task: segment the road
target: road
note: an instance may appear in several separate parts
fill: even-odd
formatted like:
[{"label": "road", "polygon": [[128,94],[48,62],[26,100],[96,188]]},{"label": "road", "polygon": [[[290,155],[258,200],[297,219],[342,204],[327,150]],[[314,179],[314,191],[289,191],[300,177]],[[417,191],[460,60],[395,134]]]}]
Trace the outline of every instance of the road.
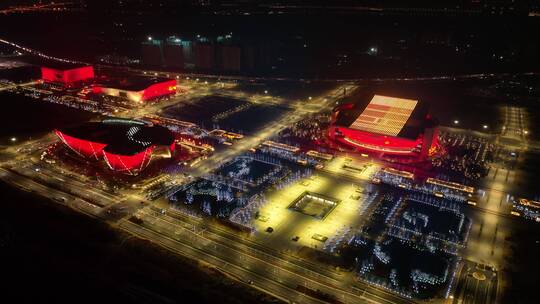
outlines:
[{"label": "road", "polygon": [[510,106],[504,106],[503,109],[503,128],[501,132],[500,137],[501,142],[507,145],[512,146],[516,146],[522,149],[528,133],[526,119],[527,121],[527,115],[526,110],[520,107]]},{"label": "road", "polygon": [[0,178],[5,181],[24,191],[34,193],[44,197],[49,198],[57,203],[64,205],[90,216],[96,217],[102,208],[82,198],[59,190],[53,189],[42,184],[34,181],[32,179],[19,175],[0,167]]},{"label": "road", "polygon": [[[314,267],[291,257],[282,257],[271,254],[257,248],[238,241],[231,242],[231,240],[216,233],[211,229],[197,229],[198,226],[187,223],[185,225],[171,217],[149,210],[144,210],[137,213],[144,222],[136,229],[140,234],[143,229],[146,236],[152,235],[151,241],[157,238],[163,241],[168,238],[167,244],[175,248],[190,247],[194,250],[201,251],[215,259],[219,259],[226,267],[224,271],[229,273],[231,266],[245,270],[241,277],[249,277],[245,282],[250,280],[256,281],[250,278],[265,277],[271,281],[263,281],[260,288],[269,289],[275,292],[280,289],[287,299],[294,301],[298,301],[305,296],[295,290],[296,286],[301,285],[314,290],[319,290],[325,293],[335,295],[336,299],[344,303],[370,302],[375,303],[411,303],[412,301],[400,298],[387,291],[376,289],[370,286],[359,284],[343,273],[339,274],[326,272],[322,274]],[[134,224],[124,219],[118,225],[132,231]],[[200,253],[197,258],[201,259]],[[242,275],[233,271],[237,275]],[[359,295],[359,291],[364,295]]]}]

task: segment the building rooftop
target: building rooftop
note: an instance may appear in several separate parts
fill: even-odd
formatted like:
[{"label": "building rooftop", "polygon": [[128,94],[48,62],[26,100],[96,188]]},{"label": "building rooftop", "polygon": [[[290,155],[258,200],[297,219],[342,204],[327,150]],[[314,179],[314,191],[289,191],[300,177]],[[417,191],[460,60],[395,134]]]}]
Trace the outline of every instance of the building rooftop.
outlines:
[{"label": "building rooftop", "polygon": [[340,126],[381,135],[400,137],[415,140],[424,130],[431,121],[427,118],[429,107],[427,103],[417,100],[378,95],[372,95],[369,97],[363,98],[354,103],[352,108],[339,111],[335,124]]},{"label": "building rooftop", "polygon": [[96,86],[104,87],[109,88],[113,88],[128,91],[141,91],[146,89],[150,86],[154,84],[163,82],[168,81],[175,80],[175,79],[160,77],[131,76],[128,78],[102,78],[96,79]]},{"label": "building rooftop", "polygon": [[107,144],[103,151],[110,153],[121,155],[134,155],[143,151],[147,148],[153,145],[159,145],[170,146],[174,141],[174,137],[170,131],[166,128],[161,126],[152,126],[140,121],[120,119],[110,119],[100,122],[89,122],[73,127],[64,128],[59,130],[63,134],[83,140],[99,143]]},{"label": "building rooftop", "polygon": [[75,69],[83,67],[90,67],[90,65],[82,64],[76,64],[72,63],[50,60],[39,64],[42,66],[41,67],[64,71]]}]

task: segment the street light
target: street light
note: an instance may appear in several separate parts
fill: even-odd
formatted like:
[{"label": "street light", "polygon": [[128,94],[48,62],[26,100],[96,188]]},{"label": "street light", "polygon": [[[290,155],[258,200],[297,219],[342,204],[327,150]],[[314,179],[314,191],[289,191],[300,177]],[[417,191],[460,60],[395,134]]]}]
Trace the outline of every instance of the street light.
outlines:
[{"label": "street light", "polygon": [[483,125],[483,128],[486,129],[488,128],[488,125]]},{"label": "street light", "polygon": [[153,40],[152,39],[151,35],[150,37],[149,35],[147,39],[149,40],[147,41],[149,41]]},{"label": "street light", "polygon": [[10,142],[14,142],[18,140],[17,139],[16,137],[12,137],[10,140],[12,141]]},{"label": "street light", "polygon": [[454,124],[457,125],[459,124],[459,120],[454,120]]},{"label": "street light", "polygon": [[310,100],[312,100],[312,97],[310,96],[307,98]]},{"label": "street light", "polygon": [[268,91],[266,90],[264,90],[264,94],[268,94]]}]

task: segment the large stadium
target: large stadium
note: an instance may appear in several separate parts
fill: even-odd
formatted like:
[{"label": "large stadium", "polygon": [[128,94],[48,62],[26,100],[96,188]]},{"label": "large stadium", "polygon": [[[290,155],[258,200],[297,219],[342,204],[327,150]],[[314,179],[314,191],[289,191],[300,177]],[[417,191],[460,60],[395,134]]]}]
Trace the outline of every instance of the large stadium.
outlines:
[{"label": "large stadium", "polygon": [[55,130],[55,132],[62,142],[78,154],[86,158],[97,160],[103,159],[111,170],[131,175],[136,175],[146,167],[150,162],[153,156],[157,154],[170,156],[174,152],[175,148],[174,135],[166,128],[161,126],[151,125],[141,121],[117,119],[109,119],[99,122],[88,122],[78,126]]},{"label": "large stadium", "polygon": [[355,150],[392,156],[405,156],[411,158],[424,159],[436,152],[438,141],[438,123],[428,115],[429,108],[428,104],[417,100],[377,95],[371,95],[371,98],[363,99],[355,103],[346,103],[335,108],[332,114],[331,124],[328,130],[328,135],[331,140]]}]

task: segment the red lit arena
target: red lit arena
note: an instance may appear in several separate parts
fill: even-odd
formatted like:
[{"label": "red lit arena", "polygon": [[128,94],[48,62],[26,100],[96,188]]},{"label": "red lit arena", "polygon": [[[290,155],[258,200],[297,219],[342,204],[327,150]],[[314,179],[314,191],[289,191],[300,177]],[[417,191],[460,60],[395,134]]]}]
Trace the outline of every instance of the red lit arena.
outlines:
[{"label": "red lit arena", "polygon": [[140,172],[148,165],[155,154],[171,156],[175,149],[174,137],[170,131],[164,127],[152,125],[139,121],[119,119],[110,119],[100,122],[90,122],[74,127],[57,130],[54,131],[64,144],[80,155],[86,158],[105,161],[110,169],[126,174],[132,175],[136,175]]},{"label": "red lit arena", "polygon": [[177,84],[176,79],[139,77],[131,77],[128,79],[124,79],[104,78],[97,81],[93,88],[93,93],[126,98],[135,102],[144,102],[165,96],[175,94],[177,89]]},{"label": "red lit arena", "polygon": [[335,108],[332,115],[331,124],[328,130],[328,135],[331,140],[360,152],[369,152],[384,156],[388,156],[405,160],[421,160],[433,155],[438,150],[438,123],[428,115],[429,108],[427,104],[417,100],[375,95],[363,102],[343,104]]},{"label": "red lit arena", "polygon": [[72,86],[83,81],[90,80],[94,78],[94,70],[92,66],[55,63],[45,66],[41,67],[41,79],[45,82],[53,83],[57,83],[61,84],[65,86]]}]

